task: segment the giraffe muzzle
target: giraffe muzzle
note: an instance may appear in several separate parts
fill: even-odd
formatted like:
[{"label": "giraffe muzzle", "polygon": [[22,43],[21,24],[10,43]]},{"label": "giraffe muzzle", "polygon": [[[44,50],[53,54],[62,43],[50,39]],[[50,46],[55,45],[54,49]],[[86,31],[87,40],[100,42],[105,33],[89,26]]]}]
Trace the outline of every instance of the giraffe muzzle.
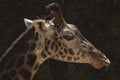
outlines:
[{"label": "giraffe muzzle", "polygon": [[110,60],[107,58],[101,61],[104,65],[105,66],[109,66],[110,64]]},{"label": "giraffe muzzle", "polygon": [[94,68],[99,69],[105,66],[109,66],[110,64],[110,60],[104,55],[103,55],[99,57],[94,57],[94,58],[91,63],[93,67],[96,67]]}]

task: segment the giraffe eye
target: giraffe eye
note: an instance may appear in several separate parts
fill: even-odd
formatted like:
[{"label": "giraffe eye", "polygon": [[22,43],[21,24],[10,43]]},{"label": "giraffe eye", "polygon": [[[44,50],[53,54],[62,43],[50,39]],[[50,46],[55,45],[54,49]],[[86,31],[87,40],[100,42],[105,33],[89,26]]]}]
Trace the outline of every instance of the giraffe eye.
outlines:
[{"label": "giraffe eye", "polygon": [[75,38],[74,37],[73,35],[63,35],[63,39],[64,38],[69,41]]}]

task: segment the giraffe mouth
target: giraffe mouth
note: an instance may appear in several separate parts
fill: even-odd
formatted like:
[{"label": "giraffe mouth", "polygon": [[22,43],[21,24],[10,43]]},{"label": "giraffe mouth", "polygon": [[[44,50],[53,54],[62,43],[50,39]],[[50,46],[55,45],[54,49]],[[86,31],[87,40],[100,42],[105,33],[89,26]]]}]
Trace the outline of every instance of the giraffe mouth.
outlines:
[{"label": "giraffe mouth", "polygon": [[110,64],[110,60],[107,58],[102,59],[93,60],[93,62],[91,63],[94,68],[99,69],[104,67],[105,66],[109,66]]},{"label": "giraffe mouth", "polygon": [[94,52],[90,52],[91,58],[92,58],[90,62],[91,65],[96,68],[99,69],[105,66],[109,66],[110,65],[110,61],[105,55],[105,54],[100,51],[96,50],[95,52],[93,51]]}]

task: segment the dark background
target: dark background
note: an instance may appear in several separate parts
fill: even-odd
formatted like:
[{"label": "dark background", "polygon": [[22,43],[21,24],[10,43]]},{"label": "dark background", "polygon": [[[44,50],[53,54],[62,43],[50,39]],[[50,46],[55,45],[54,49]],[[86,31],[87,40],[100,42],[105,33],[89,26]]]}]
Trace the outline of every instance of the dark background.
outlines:
[{"label": "dark background", "polygon": [[23,18],[36,19],[37,16],[43,17],[46,13],[45,8],[44,6],[52,2],[56,2],[60,4],[62,8],[65,20],[69,23],[72,23],[79,27],[80,30],[83,35],[93,44],[99,49],[104,52],[106,56],[110,59],[111,63],[110,67],[105,67],[101,69],[97,70],[95,69],[91,66],[87,64],[82,64],[66,63],[54,60],[48,60],[43,64],[42,65],[39,70],[35,76],[33,80],[120,80],[120,0],[0,0],[0,55],[2,55],[5,51],[11,44],[26,28],[23,21]]}]

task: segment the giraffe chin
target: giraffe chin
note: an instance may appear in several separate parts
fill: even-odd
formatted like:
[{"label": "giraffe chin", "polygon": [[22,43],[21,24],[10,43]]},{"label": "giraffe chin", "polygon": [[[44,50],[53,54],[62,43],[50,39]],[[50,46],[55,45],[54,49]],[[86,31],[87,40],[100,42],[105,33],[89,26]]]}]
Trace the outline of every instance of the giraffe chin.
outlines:
[{"label": "giraffe chin", "polygon": [[102,64],[93,64],[92,66],[96,69],[100,69],[104,67],[104,65]]}]

